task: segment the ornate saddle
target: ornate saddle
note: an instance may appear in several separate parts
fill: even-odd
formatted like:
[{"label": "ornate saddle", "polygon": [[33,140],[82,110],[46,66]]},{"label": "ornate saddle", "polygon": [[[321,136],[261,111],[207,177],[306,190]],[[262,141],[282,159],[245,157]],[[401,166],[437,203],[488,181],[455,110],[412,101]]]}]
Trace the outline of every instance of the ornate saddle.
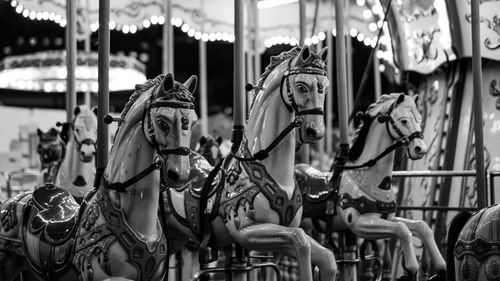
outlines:
[{"label": "ornate saddle", "polygon": [[76,202],[71,194],[66,190],[50,183],[46,183],[38,188],[33,192],[30,209],[33,216],[30,221],[28,226],[30,233],[36,235],[40,234],[40,237],[43,241],[53,245],[59,245],[64,243],[71,237],[73,230],[76,226],[76,222],[80,205]]},{"label": "ornate saddle", "polygon": [[22,225],[23,227],[23,240],[26,256],[32,266],[32,269],[42,278],[48,280],[54,280],[61,274],[68,271],[74,245],[74,239],[80,207],[69,192],[62,188],[49,183],[47,183],[36,188],[26,206],[24,212]]}]

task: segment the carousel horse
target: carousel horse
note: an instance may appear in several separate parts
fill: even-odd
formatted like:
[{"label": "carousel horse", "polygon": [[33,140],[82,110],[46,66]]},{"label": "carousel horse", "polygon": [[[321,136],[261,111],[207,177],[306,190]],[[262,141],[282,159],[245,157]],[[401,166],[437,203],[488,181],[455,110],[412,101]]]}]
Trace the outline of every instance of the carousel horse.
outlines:
[{"label": "carousel horse", "polygon": [[[312,281],[312,270],[311,263],[318,265],[323,280],[334,280],[336,273],[335,257],[332,252],[322,246],[298,227],[302,214],[301,194],[294,182],[294,160],[296,142],[306,143],[319,141],[324,135],[323,110],[324,99],[329,85],[324,60],[326,56],[326,48],[314,55],[307,46],[302,49],[296,48],[272,58],[270,64],[260,79],[257,92],[251,108],[246,131],[242,137],[242,141],[224,161],[213,169],[201,156],[193,153],[191,157],[191,178],[185,185],[174,186],[165,181],[168,186],[166,208],[168,212],[167,221],[169,235],[175,231],[201,244],[200,251],[214,247],[225,247],[236,242],[248,250],[281,252],[297,257],[300,270],[300,281]],[[298,141],[292,132],[295,128],[301,131]]]},{"label": "carousel horse", "polygon": [[447,246],[448,276],[448,280],[467,281],[500,281],[500,204],[496,204],[480,210],[473,215],[467,212],[460,212],[451,222],[448,233]]},{"label": "carousel horse", "polygon": [[196,77],[192,76],[183,84],[174,80],[172,74],[160,76],[137,86],[121,115],[119,128],[98,188],[91,190],[80,207],[66,189],[49,184],[41,186],[31,193],[22,194],[3,203],[0,207],[0,281],[11,281],[21,270],[29,268],[44,280],[121,280],[125,279],[140,280],[161,280],[166,272],[168,251],[166,238],[158,214],[161,188],[160,180],[166,178],[173,182],[187,180],[189,173],[189,143],[191,135],[192,122],[197,118],[194,110],[193,95]]},{"label": "carousel horse", "polygon": [[221,161],[223,157],[219,148],[222,143],[222,137],[215,138],[209,135],[205,136],[202,136],[199,141],[197,147],[196,152],[200,154],[207,160],[210,165],[215,166]]},{"label": "carousel horse", "polygon": [[39,138],[39,143],[37,147],[37,153],[39,154],[43,176],[43,183],[54,183],[56,178],[57,173],[62,160],[64,159],[66,146],[62,139],[60,138],[58,130],[53,127],[46,132],[41,131],[40,129],[37,129],[37,134]]},{"label": "carousel horse", "polygon": [[405,146],[411,160],[421,159],[428,151],[420,129],[421,117],[416,105],[416,99],[408,97],[403,94],[384,95],[375,103],[371,105],[364,114],[359,114],[363,119],[363,124],[358,128],[354,142],[345,163],[335,163],[333,174],[329,172],[322,172],[306,164],[298,164],[295,169],[298,184],[302,191],[304,208],[303,225],[331,234],[333,230],[338,231],[349,229],[358,237],[371,240],[396,237],[402,242],[404,256],[404,266],[408,274],[403,276],[400,280],[413,279],[419,267],[412,244],[412,234],[421,239],[430,255],[436,274],[433,280],[443,280],[446,268],[446,264],[436,244],[432,230],[424,221],[407,219],[395,216],[396,209],[395,194],[391,187],[391,180],[394,158],[394,149]]},{"label": "carousel horse", "polygon": [[95,161],[97,134],[97,112],[88,108],[87,106],[82,105],[75,108],[74,113],[74,120],[71,122],[68,136],[73,136],[68,139],[66,150],[66,155],[61,164],[56,178],[55,185],[66,188],[73,196],[78,203],[82,202],[84,196],[93,188],[96,166]]}]

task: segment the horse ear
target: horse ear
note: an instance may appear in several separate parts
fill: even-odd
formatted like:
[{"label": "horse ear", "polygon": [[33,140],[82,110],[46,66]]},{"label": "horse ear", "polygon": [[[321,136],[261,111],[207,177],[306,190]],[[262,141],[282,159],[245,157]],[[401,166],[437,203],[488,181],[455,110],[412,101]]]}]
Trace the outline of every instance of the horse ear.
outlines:
[{"label": "horse ear", "polygon": [[201,147],[202,146],[205,145],[206,141],[207,143],[207,138],[205,136],[201,136],[199,143]]},{"label": "horse ear", "polygon": [[168,73],[165,77],[163,81],[163,89],[166,93],[167,92],[173,88],[175,80],[174,81],[174,77],[172,73]]},{"label": "horse ear", "polygon": [[303,47],[299,54],[299,59],[296,64],[301,64],[308,60],[310,58],[311,54],[309,47],[307,45]]},{"label": "horse ear", "polygon": [[74,116],[77,116],[81,111],[80,107],[78,105],[74,110]]},{"label": "horse ear", "polygon": [[192,93],[194,93],[195,90],[197,85],[197,77],[196,75],[192,75],[188,80],[185,81],[183,85]]},{"label": "horse ear", "polygon": [[401,95],[397,98],[396,104],[399,104],[404,101],[405,95],[406,94],[401,93],[403,94],[399,94]]},{"label": "horse ear", "polygon": [[53,128],[51,128],[48,133],[52,136],[57,136],[59,133],[57,129]]},{"label": "horse ear", "polygon": [[328,53],[328,49],[329,48],[325,47],[319,51],[317,55],[325,62],[326,62]]},{"label": "horse ear", "polygon": [[40,137],[44,136],[43,135],[43,131],[41,131],[38,127],[37,129],[37,135]]},{"label": "horse ear", "polygon": [[96,117],[98,114],[97,107],[93,107],[92,110]]},{"label": "horse ear", "polygon": [[216,140],[216,141],[218,144],[219,145],[223,144],[222,143],[222,138],[220,135]]}]

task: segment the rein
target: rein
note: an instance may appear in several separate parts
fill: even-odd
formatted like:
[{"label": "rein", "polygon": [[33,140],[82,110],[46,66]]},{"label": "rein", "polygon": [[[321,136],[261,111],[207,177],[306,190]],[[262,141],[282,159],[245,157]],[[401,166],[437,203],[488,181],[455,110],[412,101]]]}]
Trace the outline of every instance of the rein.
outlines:
[{"label": "rein", "polygon": [[[302,126],[304,122],[302,115],[324,115],[324,110],[320,108],[307,109],[301,111],[297,106],[289,80],[289,76],[303,73],[307,74],[320,75],[326,76],[327,75],[326,71],[318,69],[296,69],[290,70],[293,57],[288,62],[287,70],[285,72],[281,80],[280,87],[280,96],[284,104],[289,111],[295,113],[295,117],[286,128],[282,130],[278,136],[264,149],[262,149],[249,158],[240,157],[233,154],[233,157],[239,161],[244,162],[260,160],[261,161],[267,158],[272,150],[294,129]],[[291,105],[291,106],[286,103],[283,95],[283,86],[286,81],[286,88],[288,92],[288,99]]]},{"label": "rein", "polygon": [[[385,114],[377,116],[377,120],[381,123],[385,123],[387,132],[391,138],[395,143],[388,147],[377,156],[361,164],[357,165],[335,165],[334,167],[344,170],[348,170],[357,169],[365,167],[370,167],[374,166],[377,162],[379,160],[398,148],[404,146],[408,146],[413,139],[418,138],[423,139],[423,135],[421,131],[417,131],[406,137],[396,125],[394,120],[391,115],[391,113],[395,106],[394,102]],[[389,127],[389,123],[396,133],[398,134],[399,138],[395,138],[391,133]]]},{"label": "rein", "polygon": [[[130,179],[124,182],[109,183],[103,176],[103,183],[106,188],[122,193],[126,191],[126,188],[136,183],[156,170],[160,169],[165,164],[161,156],[174,155],[180,155],[185,156],[189,155],[191,151],[190,148],[181,146],[176,148],[168,149],[169,148],[160,149],[155,137],[155,133],[151,121],[151,117],[149,116],[151,108],[161,107],[193,109],[195,104],[186,102],[166,101],[148,101],[148,104],[144,110],[142,121],[142,131],[147,141],[150,145],[160,156],[156,157],[154,162]],[[148,135],[146,135],[146,131],[144,127],[146,114],[148,115],[147,130]]]}]

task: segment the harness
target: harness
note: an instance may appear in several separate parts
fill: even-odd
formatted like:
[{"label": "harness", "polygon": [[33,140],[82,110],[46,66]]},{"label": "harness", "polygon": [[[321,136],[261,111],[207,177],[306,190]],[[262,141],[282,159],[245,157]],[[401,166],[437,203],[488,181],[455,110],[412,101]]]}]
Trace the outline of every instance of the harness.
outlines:
[{"label": "harness", "polygon": [[[189,147],[180,147],[169,149],[160,149],[155,136],[154,128],[151,121],[150,112],[152,108],[163,107],[175,108],[194,109],[194,104],[189,102],[165,101],[157,101],[149,100],[143,114],[142,121],[143,132],[149,145],[161,156],[155,158],[155,161],[131,178],[124,182],[109,183],[103,176],[103,185],[107,188],[122,193],[126,191],[126,188],[136,183],[154,171],[160,169],[164,164],[163,157],[164,157],[170,154],[188,156],[191,151]],[[145,122],[147,125],[147,131],[144,126]],[[146,123],[146,114],[149,117]]]},{"label": "harness", "polygon": [[[302,115],[324,115],[324,110],[321,108],[316,108],[303,110],[299,110],[295,100],[293,91],[290,85],[289,77],[292,75],[303,74],[319,75],[326,76],[327,74],[323,64],[314,63],[314,56],[313,61],[306,65],[314,68],[303,68],[291,69],[291,65],[293,58],[289,59],[287,69],[282,76],[280,84],[280,96],[286,108],[291,112],[295,112],[295,117],[285,129],[283,129],[280,133],[266,148],[259,151],[249,158],[240,157],[233,154],[233,157],[238,160],[243,162],[259,160],[261,161],[267,158],[269,154],[293,129],[301,127],[304,121],[303,120]],[[286,85],[287,96],[290,106],[286,103],[284,95],[284,85]],[[318,85],[318,88],[322,89],[323,85]],[[301,135],[300,137],[302,142],[303,142]]]}]

